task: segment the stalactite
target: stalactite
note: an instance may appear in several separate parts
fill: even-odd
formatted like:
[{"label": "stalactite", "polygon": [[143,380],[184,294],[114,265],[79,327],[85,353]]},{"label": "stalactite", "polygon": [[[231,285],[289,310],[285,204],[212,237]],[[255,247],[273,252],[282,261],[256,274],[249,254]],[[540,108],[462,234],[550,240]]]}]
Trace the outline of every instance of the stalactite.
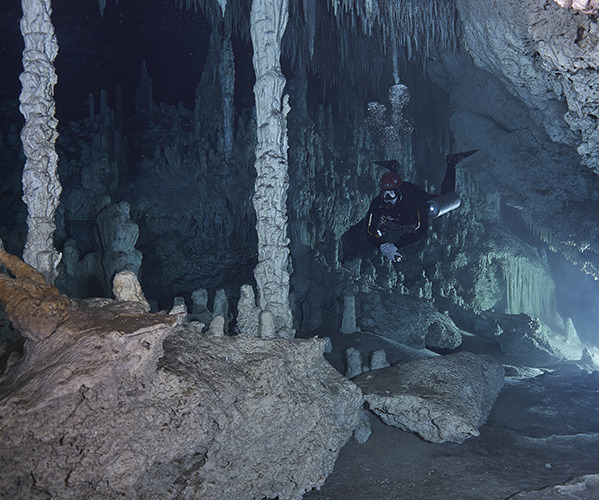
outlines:
[{"label": "stalactite", "polygon": [[[334,8],[335,17],[347,17],[353,27],[345,25],[344,21],[340,21],[340,27],[346,28],[355,27],[355,20],[359,18],[362,32],[369,35],[373,33],[377,25],[382,32],[382,39],[389,43],[398,43],[406,48],[409,54],[417,54],[419,48],[423,48],[422,58],[423,62],[429,55],[430,47],[435,46],[442,48],[457,46],[457,30],[455,24],[455,3],[442,0],[406,0],[399,2],[387,2],[383,0],[343,0],[343,9],[337,9],[337,0],[330,0]],[[355,35],[352,30],[343,30],[342,36],[351,37]]]},{"label": "stalactite", "polygon": [[[304,0],[289,3],[289,34],[284,37],[283,54],[297,73],[300,67],[317,75],[325,82],[322,94],[328,93],[331,86],[346,86],[353,89],[357,98],[365,102],[374,94],[385,92],[392,83],[407,83],[397,76],[399,72],[394,68],[394,82],[386,81],[380,75],[387,75],[394,47],[402,54],[424,68],[432,47],[445,48],[456,48],[458,27],[455,3],[442,0],[406,0],[390,2],[383,0]],[[225,20],[231,23],[232,33],[245,39],[249,32],[247,8],[251,3],[244,0],[227,0],[226,5],[226,14],[223,18],[222,0],[178,0],[182,7],[200,9],[208,18],[213,27],[218,26]],[[377,53],[382,56],[374,58]]]},{"label": "stalactite", "polygon": [[142,59],[142,69],[140,77],[139,77],[136,91],[133,97],[136,115],[140,118],[145,118],[151,121],[154,117],[153,93],[152,88],[152,80],[149,75],[147,69],[146,61]]},{"label": "stalactite", "polygon": [[552,232],[546,227],[540,224],[533,219],[531,215],[524,211],[521,216],[526,225],[528,229],[533,235],[537,237],[543,242],[547,243],[549,249],[553,251],[558,251],[554,241],[554,236]]},{"label": "stalactite", "polygon": [[251,12],[251,36],[254,49],[253,61],[256,77],[254,89],[256,105],[257,139],[255,164],[257,175],[255,183],[254,205],[257,217],[258,251],[258,263],[254,271],[258,289],[260,307],[273,313],[275,326],[280,336],[293,336],[293,320],[289,302],[289,240],[287,234],[288,146],[286,117],[290,109],[287,96],[282,97],[286,81],[280,67],[281,41],[288,19],[288,0],[253,0]]},{"label": "stalactite", "polygon": [[244,0],[178,0],[180,7],[189,9],[193,8],[196,11],[200,11],[209,19],[210,23],[214,29],[219,26],[222,22],[229,23],[233,34],[239,36],[248,42],[249,38],[249,10],[251,2]]},{"label": "stalactite", "polygon": [[392,54],[393,62],[393,70],[394,82],[396,85],[400,83],[399,69],[398,54],[397,40],[394,39],[392,43],[393,50]]},{"label": "stalactite", "polygon": [[314,53],[314,39],[315,35],[316,13],[316,0],[303,0],[304,16],[304,21],[306,25],[308,38],[309,50],[310,57],[312,57]]},{"label": "stalactite", "polygon": [[58,122],[55,116],[55,104],[53,96],[53,89],[57,79],[53,63],[58,51],[58,47],[51,19],[51,0],[22,0],[23,16],[21,20],[21,31],[24,39],[23,64],[24,71],[20,76],[22,91],[20,95],[20,109],[25,119],[25,123],[21,135],[24,152],[27,158],[23,172],[23,199],[28,207],[28,235],[23,255],[24,261],[42,273],[52,285],[58,274],[56,268],[62,256],[54,249],[53,238],[56,227],[54,218],[62,188],[57,174],[58,156],[55,150],[55,144],[58,134],[56,130]]},{"label": "stalactite", "polygon": [[[102,17],[106,7],[106,0],[99,0],[99,9],[100,17],[101,15]],[[114,0],[114,5],[118,4],[119,0]]]}]

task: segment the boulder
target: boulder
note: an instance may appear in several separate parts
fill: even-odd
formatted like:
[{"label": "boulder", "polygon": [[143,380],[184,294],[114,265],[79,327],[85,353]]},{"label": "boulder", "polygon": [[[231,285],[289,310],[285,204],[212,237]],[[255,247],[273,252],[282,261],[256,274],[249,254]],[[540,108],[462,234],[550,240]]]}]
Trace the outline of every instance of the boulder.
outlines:
[{"label": "boulder", "polygon": [[[23,497],[34,498],[37,490],[58,498],[227,498],[231,499],[266,498],[295,499],[312,488],[321,486],[332,471],[338,453],[357,428],[363,435],[362,396],[358,388],[335,371],[323,358],[324,340],[268,340],[245,337],[214,337],[199,335],[185,324],[170,330],[163,326],[125,338],[115,331],[63,339],[55,350],[20,371],[10,371],[1,381],[0,423],[0,496],[9,499],[11,492],[22,491]],[[161,346],[164,335],[164,355]]]},{"label": "boulder", "polygon": [[497,342],[502,351],[513,363],[529,367],[542,367],[564,360],[564,355],[559,348],[562,346],[570,347],[580,342],[570,319],[566,319],[566,325],[562,332],[554,331],[539,319],[523,313],[519,314],[508,314],[451,306],[445,301],[444,306],[450,309],[452,317],[460,327],[484,338]]},{"label": "boulder", "polygon": [[510,499],[517,500],[556,500],[569,498],[583,500],[592,500],[597,498],[597,494],[599,490],[599,474],[587,474],[589,475],[577,476],[564,483],[550,486],[534,491],[521,492],[510,497]]},{"label": "boulder", "polygon": [[438,311],[431,301],[410,295],[386,293],[376,294],[359,294],[359,325],[361,330],[375,333],[408,346],[420,349],[427,347],[433,347],[447,349],[454,349],[461,344],[463,331],[456,326],[450,317]]},{"label": "boulder", "polygon": [[0,251],[0,260],[16,277],[0,275],[0,296],[9,317],[27,339],[22,358],[8,367],[0,380],[0,498],[129,498],[133,499],[220,498],[234,499],[263,498],[296,499],[308,490],[322,485],[332,469],[339,452],[355,430],[361,442],[369,436],[363,413],[363,396],[357,386],[340,375],[324,358],[325,339],[292,340],[202,335],[193,323],[176,325],[176,316],[146,313],[142,303],[103,299],[73,300],[43,282],[43,276],[19,260]]},{"label": "boulder", "polygon": [[564,359],[563,354],[551,345],[546,327],[544,327],[538,318],[533,318],[525,314],[516,315],[502,315],[498,322],[500,329],[494,336],[504,353],[517,364],[534,367],[546,366]]},{"label": "boulder", "polygon": [[361,375],[353,380],[362,390],[369,408],[387,424],[415,433],[427,441],[437,443],[449,441],[459,443],[470,437],[479,435],[478,429],[486,420],[504,382],[504,368],[490,356],[480,356],[466,351],[444,356],[409,361]]}]

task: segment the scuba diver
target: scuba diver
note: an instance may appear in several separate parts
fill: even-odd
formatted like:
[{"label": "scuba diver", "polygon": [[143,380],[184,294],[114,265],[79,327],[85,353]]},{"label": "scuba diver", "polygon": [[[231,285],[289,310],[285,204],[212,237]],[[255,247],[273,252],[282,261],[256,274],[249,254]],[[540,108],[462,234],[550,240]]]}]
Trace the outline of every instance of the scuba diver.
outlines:
[{"label": "scuba diver", "polygon": [[383,160],[374,162],[389,169],[381,178],[379,183],[380,193],[371,203],[366,219],[366,237],[369,242],[380,249],[383,255],[393,262],[398,262],[403,258],[398,249],[421,239],[426,235],[429,217],[436,218],[458,207],[461,202],[459,195],[455,191],[456,166],[459,161],[473,154],[479,150],[463,152],[446,155],[447,168],[441,189],[441,195],[433,195],[426,192],[419,187],[409,182],[403,182],[398,172],[399,163],[395,160]]}]

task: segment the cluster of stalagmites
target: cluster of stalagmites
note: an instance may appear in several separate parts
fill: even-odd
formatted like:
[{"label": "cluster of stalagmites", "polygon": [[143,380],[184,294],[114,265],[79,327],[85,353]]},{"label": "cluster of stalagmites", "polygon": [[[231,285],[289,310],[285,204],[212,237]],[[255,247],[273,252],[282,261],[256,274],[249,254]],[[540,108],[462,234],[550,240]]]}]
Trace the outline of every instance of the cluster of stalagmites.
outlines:
[{"label": "cluster of stalagmites", "polygon": [[[9,361],[0,385],[0,496],[27,498],[232,498],[297,498],[311,488],[321,486],[331,471],[340,450],[356,429],[364,429],[363,397],[357,386],[337,373],[322,357],[326,342],[321,339],[297,340],[257,338],[254,334],[224,335],[222,316],[216,315],[206,335],[199,321],[181,321],[182,314],[151,313],[132,272],[121,275],[114,282],[115,295],[121,299],[70,299],[46,283],[42,275],[15,257],[0,250],[0,261],[11,274],[0,274],[0,299],[11,321],[26,338],[23,357]],[[263,312],[254,305],[246,311],[247,321],[264,338],[274,332]]]}]

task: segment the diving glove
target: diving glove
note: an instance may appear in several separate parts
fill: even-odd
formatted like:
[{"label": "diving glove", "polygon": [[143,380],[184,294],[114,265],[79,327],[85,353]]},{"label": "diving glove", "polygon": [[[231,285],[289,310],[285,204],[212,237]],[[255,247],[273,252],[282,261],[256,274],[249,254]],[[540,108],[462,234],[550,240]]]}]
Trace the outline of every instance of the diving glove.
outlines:
[{"label": "diving glove", "polygon": [[398,251],[397,247],[392,243],[383,243],[380,247],[382,254],[392,262],[398,262],[402,260],[402,255]]}]

